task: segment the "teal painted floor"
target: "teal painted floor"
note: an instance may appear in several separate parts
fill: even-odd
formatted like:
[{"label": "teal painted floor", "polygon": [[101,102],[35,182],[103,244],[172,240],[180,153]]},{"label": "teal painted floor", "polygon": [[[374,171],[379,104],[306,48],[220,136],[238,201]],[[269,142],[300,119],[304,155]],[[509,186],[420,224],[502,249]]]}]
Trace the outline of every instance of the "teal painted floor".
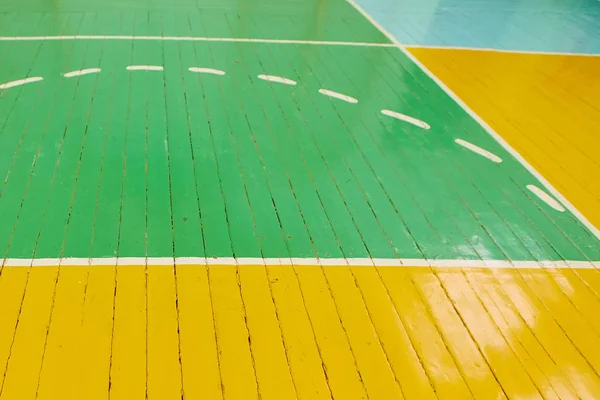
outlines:
[{"label": "teal painted floor", "polygon": [[414,46],[469,47],[516,51],[561,52],[584,54],[600,54],[600,3],[595,0],[575,0],[571,1],[549,0],[506,0],[502,1],[486,0],[475,1],[467,0],[358,0],[357,3],[368,12],[371,16],[403,44]]}]

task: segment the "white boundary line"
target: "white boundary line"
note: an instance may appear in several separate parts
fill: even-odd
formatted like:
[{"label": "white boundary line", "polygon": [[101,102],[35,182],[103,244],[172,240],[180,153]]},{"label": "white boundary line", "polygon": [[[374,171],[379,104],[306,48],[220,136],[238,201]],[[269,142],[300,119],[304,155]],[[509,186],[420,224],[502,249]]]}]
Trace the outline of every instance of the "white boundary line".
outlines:
[{"label": "white boundary line", "polygon": [[8,258],[1,265],[5,267],[31,267],[74,266],[164,266],[169,267],[179,265],[263,266],[267,265],[286,266],[292,265],[299,266],[327,266],[402,267],[474,268],[493,269],[512,269],[516,268],[549,269],[567,268],[576,269],[600,269],[600,261],[595,262],[579,261],[551,261],[547,260],[533,261],[477,260],[467,260],[455,259],[447,260],[405,259],[337,258],[328,258],[324,259],[310,258],[243,258],[221,257],[217,258],[191,257],[174,258],[170,257],[125,257],[121,258],[113,257],[105,258],[52,258],[30,259]]},{"label": "white boundary line", "polygon": [[[296,40],[270,39],[242,38],[189,37],[175,36],[162,36],[108,35],[82,35],[60,36],[6,36],[0,37],[0,41],[49,41],[72,40],[135,40],[158,41],[195,41],[218,42],[237,42],[260,43],[291,44],[332,45],[347,46],[370,47],[397,47],[396,40],[391,38],[391,35],[385,31],[369,16],[367,18],[394,43],[351,42],[341,41],[318,41]],[[442,49],[447,49],[471,51],[480,51],[504,53],[544,55],[557,55],[591,57],[600,57],[600,54],[588,53],[560,52],[554,52],[527,50],[508,50],[502,49],[455,46],[408,45],[404,45],[404,49],[421,48]],[[356,3],[349,1],[364,16],[368,15]]]},{"label": "white boundary line", "polygon": [[536,51],[522,50],[511,50],[488,48],[484,48],[456,46],[441,46],[419,45],[405,45],[404,47],[409,50],[414,48],[416,49],[421,48],[428,49],[453,50],[476,51],[483,51],[487,52],[520,54],[535,55],[544,55],[567,56],[598,57],[600,57],[600,54],[588,53],[559,52]]},{"label": "white boundary line", "polygon": [[258,43],[285,44],[299,44],[322,45],[354,46],[361,47],[397,47],[392,43],[349,42],[341,41],[317,41],[295,40],[265,39],[243,38],[226,38],[204,37],[157,36],[141,36],[101,35],[73,35],[71,36],[28,36],[0,37],[0,41],[49,41],[72,40],[134,40],[157,41],[170,41],[215,42],[235,42]]},{"label": "white boundary line", "polygon": [[389,32],[376,21],[353,0],[345,0],[350,4],[370,22],[383,34],[396,45],[398,49],[426,74],[477,122],[507,151],[514,157],[561,203],[585,226],[586,226],[595,237],[600,241],[600,230],[596,227],[548,181],[496,132],[449,88],[412,54]]}]

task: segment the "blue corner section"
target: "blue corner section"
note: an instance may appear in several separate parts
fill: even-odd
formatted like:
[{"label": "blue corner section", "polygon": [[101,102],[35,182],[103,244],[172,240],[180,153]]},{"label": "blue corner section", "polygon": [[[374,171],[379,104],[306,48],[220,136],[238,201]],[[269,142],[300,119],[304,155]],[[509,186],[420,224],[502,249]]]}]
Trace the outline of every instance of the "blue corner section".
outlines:
[{"label": "blue corner section", "polygon": [[600,1],[595,0],[401,0],[357,0],[360,6],[402,43],[407,45],[488,48],[503,50],[553,52],[567,52],[589,54],[600,54]]}]

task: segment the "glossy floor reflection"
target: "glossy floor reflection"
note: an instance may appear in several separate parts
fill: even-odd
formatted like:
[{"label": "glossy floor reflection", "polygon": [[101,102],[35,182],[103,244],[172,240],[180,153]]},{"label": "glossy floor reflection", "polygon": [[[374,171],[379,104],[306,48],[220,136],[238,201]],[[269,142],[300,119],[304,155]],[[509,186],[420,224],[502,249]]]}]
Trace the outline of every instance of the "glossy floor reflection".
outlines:
[{"label": "glossy floor reflection", "polygon": [[[600,275],[597,270],[574,270],[380,267],[362,266],[247,265],[238,267],[222,265],[134,266],[97,266],[27,267],[6,267],[0,277],[0,297],[4,306],[0,327],[0,356],[10,359],[3,380],[2,398],[80,399],[84,398],[141,399],[199,398],[266,399],[380,399],[597,398],[600,394],[600,355],[597,346]],[[11,347],[7,347],[18,319]]]},{"label": "glossy floor reflection", "polygon": [[403,44],[411,46],[473,48],[494,50],[552,52],[600,55],[600,7],[597,0],[574,0],[570,1],[538,0],[525,1],[519,0],[382,0],[358,0],[357,2],[378,22]]},{"label": "glossy floor reflection", "polygon": [[[552,19],[567,8],[540,0],[530,7],[520,3],[373,1],[360,5],[388,12],[370,18],[357,4],[341,0],[281,1],[87,1],[0,0],[0,281],[0,400],[69,399],[274,399],[600,399],[600,325],[595,317],[600,305],[600,265],[598,167],[598,58],[396,46],[386,30],[399,36],[416,24],[426,37],[444,37],[443,46],[461,47],[456,38],[477,37],[485,46],[504,51],[517,41],[527,47],[546,31],[532,24],[519,42],[520,19],[532,14]],[[487,20],[486,35],[463,35],[478,30],[462,22],[488,11],[502,19],[507,8],[513,11],[505,30]],[[586,16],[597,11],[582,0],[574,13],[584,38],[596,28]],[[418,16],[427,8],[437,16],[428,23],[399,24],[393,15]],[[574,32],[572,20],[566,19],[561,32]],[[594,39],[584,48],[593,53]]]}]

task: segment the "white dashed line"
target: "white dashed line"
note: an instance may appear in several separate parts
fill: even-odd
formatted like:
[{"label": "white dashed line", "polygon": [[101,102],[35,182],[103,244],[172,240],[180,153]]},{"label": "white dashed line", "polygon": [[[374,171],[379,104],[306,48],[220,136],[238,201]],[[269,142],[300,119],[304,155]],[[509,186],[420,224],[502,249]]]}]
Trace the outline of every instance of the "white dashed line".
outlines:
[{"label": "white dashed line", "polygon": [[225,71],[214,69],[208,68],[194,67],[190,67],[189,70],[190,72],[201,73],[205,73],[217,75],[226,75]]},{"label": "white dashed line", "polygon": [[384,109],[384,110],[380,111],[385,115],[404,121],[424,129],[428,130],[430,129],[430,125],[425,122],[415,118],[396,112]]},{"label": "white dashed line", "polygon": [[556,200],[544,191],[536,186],[531,184],[526,186],[529,190],[533,193],[541,200],[557,211],[564,212],[565,208]]},{"label": "white dashed line", "polygon": [[36,82],[43,80],[43,78],[41,77],[30,77],[32,78],[28,78],[9,82],[0,85],[0,89],[6,89],[26,84]]},{"label": "white dashed line", "polygon": [[140,70],[147,71],[162,71],[165,69],[161,66],[141,65],[131,65],[133,66],[128,66],[125,68],[129,71],[142,71]]},{"label": "white dashed line", "polygon": [[297,83],[296,81],[282,77],[278,76],[268,75],[260,74],[262,75],[258,75],[258,78],[264,80],[272,82],[275,82],[290,85],[296,85]]},{"label": "white dashed line", "polygon": [[461,139],[455,139],[455,142],[463,147],[476,153],[496,163],[501,163],[502,159],[494,154],[469,142],[465,141]]},{"label": "white dashed line", "polygon": [[85,75],[94,73],[98,73],[102,70],[98,68],[90,68],[88,69],[78,70],[66,73],[63,76],[67,78],[71,78],[72,77]]},{"label": "white dashed line", "polygon": [[349,96],[336,92],[325,89],[320,89],[319,92],[320,93],[324,95],[342,100],[351,103],[356,103],[359,101],[358,100],[350,96]]}]

